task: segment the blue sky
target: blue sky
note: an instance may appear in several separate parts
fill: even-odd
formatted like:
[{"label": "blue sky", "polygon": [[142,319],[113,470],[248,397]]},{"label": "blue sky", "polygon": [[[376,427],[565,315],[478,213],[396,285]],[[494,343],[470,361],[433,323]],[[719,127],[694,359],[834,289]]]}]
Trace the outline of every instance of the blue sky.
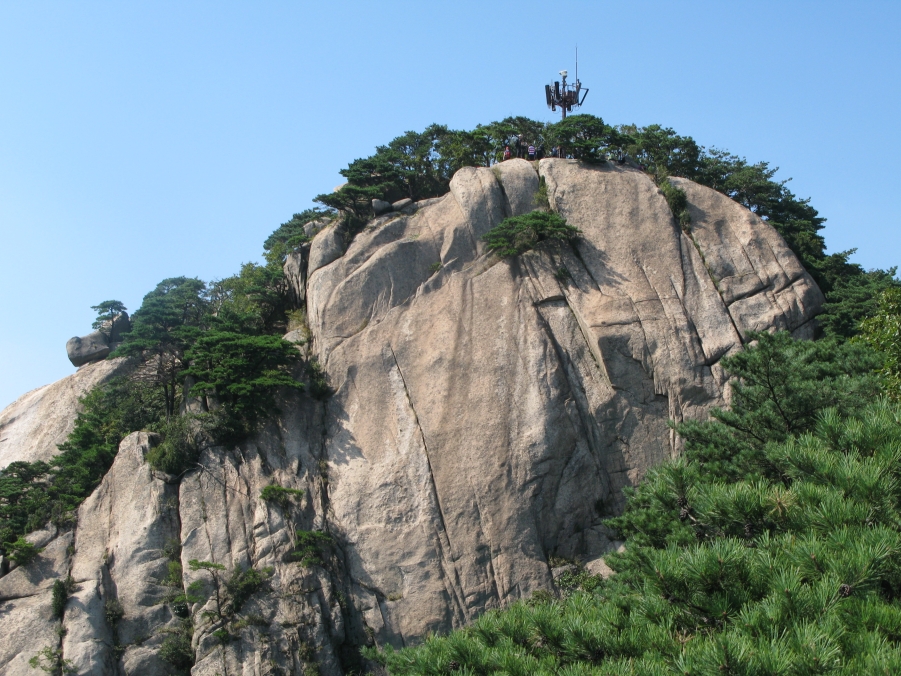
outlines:
[{"label": "blue sky", "polygon": [[779,167],[796,195],[809,198],[828,220],[825,235],[831,252],[857,246],[856,261],[869,268],[901,264],[897,170],[901,147],[898,118],[901,95],[901,2],[495,2],[396,2],[0,2],[0,365],[0,408],[29,390],[74,372],[63,348],[68,337],[89,332],[94,303],[119,298],[133,311],[160,279],[180,275],[217,279],[235,273],[242,262],[259,260],[262,241],[276,227],[342,181],[338,170],[399,134],[437,122],[459,129],[517,114],[551,120],[541,90],[562,68],[573,69],[573,49],[578,42],[580,79],[591,89],[584,110],[613,123],[664,124],[700,142]]}]

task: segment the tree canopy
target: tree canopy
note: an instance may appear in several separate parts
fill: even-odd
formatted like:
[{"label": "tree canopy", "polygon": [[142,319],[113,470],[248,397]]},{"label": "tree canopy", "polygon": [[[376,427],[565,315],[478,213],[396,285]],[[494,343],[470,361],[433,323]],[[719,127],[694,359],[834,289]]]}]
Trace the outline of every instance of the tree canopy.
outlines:
[{"label": "tree canopy", "polygon": [[[901,463],[901,408],[875,396],[844,400],[845,392],[817,398],[814,389],[841,388],[847,378],[863,387],[871,372],[866,361],[845,362],[849,353],[833,342],[809,351],[787,337],[758,335],[759,344],[725,361],[725,368],[748,384],[726,417],[678,428],[689,433],[686,456],[654,469],[630,495],[624,515],[607,522],[626,539],[625,551],[605,558],[616,574],[606,580],[579,573],[559,600],[547,594],[480,617],[471,626],[402,651],[369,649],[368,656],[385,664],[392,675],[431,674],[576,674],[662,676],[666,674],[889,674],[901,671]],[[791,375],[779,378],[796,386],[769,387],[774,363]],[[752,437],[756,454],[735,439]]]}]

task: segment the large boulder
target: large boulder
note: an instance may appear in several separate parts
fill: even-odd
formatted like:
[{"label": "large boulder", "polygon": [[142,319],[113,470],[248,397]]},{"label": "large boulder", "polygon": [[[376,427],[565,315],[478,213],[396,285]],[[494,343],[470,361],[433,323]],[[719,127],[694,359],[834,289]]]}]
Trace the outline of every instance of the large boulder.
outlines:
[{"label": "large boulder", "polygon": [[86,364],[104,359],[111,353],[108,335],[99,329],[85,336],[72,338],[67,341],[66,346],[67,355],[73,366],[80,367]]},{"label": "large boulder", "polygon": [[307,266],[307,275],[311,274],[316,270],[327,265],[340,257],[344,253],[345,228],[339,223],[335,222],[318,233],[312,241]]},{"label": "large boulder", "polygon": [[131,324],[129,316],[125,311],[117,315],[112,321],[108,331],[108,341],[111,347],[115,346],[122,342],[126,333],[131,330]]},{"label": "large boulder", "polygon": [[[542,160],[538,175],[527,162],[510,161],[497,168],[463,168],[453,177],[449,194],[411,215],[371,223],[336,260],[309,272],[307,298],[313,345],[336,393],[329,401],[325,446],[328,462],[330,527],[342,540],[357,605],[377,642],[400,645],[465,624],[481,613],[554,586],[547,559],[554,556],[594,561],[617,545],[602,522],[624,506],[623,488],[637,484],[650,467],[680,453],[680,442],[667,423],[705,417],[713,406],[723,406],[726,379],[719,361],[740,348],[750,329],[781,328],[796,332],[810,325],[824,298],[774,229],[736,203],[701,186],[684,183],[694,221],[691,234],[680,230],[661,191],[645,173],[626,166],[587,167],[576,161]],[[507,216],[533,210],[540,177],[544,179],[549,206],[584,233],[576,243],[502,260],[484,254],[483,234]]]},{"label": "large boulder", "polygon": [[392,209],[392,204],[386,201],[378,199],[372,199],[371,204],[374,214],[377,216],[390,212]]},{"label": "large boulder", "polygon": [[294,307],[301,307],[305,300],[306,294],[307,263],[310,255],[310,244],[307,243],[302,245],[298,250],[287,255],[283,270],[287,282],[289,295],[291,302]]}]

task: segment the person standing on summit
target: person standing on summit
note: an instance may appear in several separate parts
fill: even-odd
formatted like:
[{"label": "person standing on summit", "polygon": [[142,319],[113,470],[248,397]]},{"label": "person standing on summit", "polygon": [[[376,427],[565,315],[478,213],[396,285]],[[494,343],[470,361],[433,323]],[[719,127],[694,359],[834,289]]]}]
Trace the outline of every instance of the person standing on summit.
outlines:
[{"label": "person standing on summit", "polygon": [[534,145],[532,144],[531,143],[528,147],[528,159],[531,161],[535,160],[536,154],[536,149]]}]

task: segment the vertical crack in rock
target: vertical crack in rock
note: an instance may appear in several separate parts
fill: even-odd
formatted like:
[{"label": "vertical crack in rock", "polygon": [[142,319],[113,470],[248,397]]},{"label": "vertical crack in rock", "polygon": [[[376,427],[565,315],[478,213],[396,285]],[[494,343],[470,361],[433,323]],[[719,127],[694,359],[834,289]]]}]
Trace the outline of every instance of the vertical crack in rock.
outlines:
[{"label": "vertical crack in rock", "polygon": [[[729,310],[725,298],[717,280],[707,261],[703,250],[697,241],[690,229],[683,232],[696,251],[706,272],[724,307],[726,316],[737,336],[743,341],[744,338]],[[682,271],[685,276],[685,262],[683,258]],[[716,363],[715,361],[710,363]]]},{"label": "vertical crack in rock", "polygon": [[[823,296],[773,228],[727,197],[683,179],[671,179],[688,194],[692,231],[680,232],[665,201],[647,176],[633,169],[546,158],[539,165],[552,208],[584,233],[574,246],[547,247],[507,261],[483,254],[482,235],[506,216],[530,212],[537,178],[525,161],[511,160],[497,170],[471,167],[457,172],[445,197],[419,203],[415,217],[375,220],[346,247],[336,231],[321,233],[312,244],[304,291],[312,342],[329,378],[342,384],[325,406],[298,397],[280,416],[282,451],[262,432],[236,452],[207,448],[201,464],[177,486],[151,472],[144,459],[146,434],[124,439],[110,473],[79,509],[75,533],[40,534],[41,560],[0,577],[4,632],[0,632],[0,670],[13,676],[33,675],[26,661],[43,647],[58,645],[83,673],[160,675],[170,668],[158,658],[162,639],[181,622],[163,600],[179,590],[161,586],[167,564],[163,542],[177,536],[182,547],[182,591],[201,575],[188,570],[189,559],[218,561],[230,569],[273,565],[272,594],[253,595],[247,609],[272,622],[266,633],[246,625],[226,647],[217,644],[195,606],[195,676],[308,672],[314,662],[324,676],[361,670],[360,645],[412,645],[428,635],[464,625],[486,610],[553,585],[547,554],[592,560],[612,544],[601,520],[623,508],[623,489],[638,482],[649,468],[679,450],[667,420],[703,419],[725,400],[726,377],[718,361],[740,347],[747,330],[784,328],[809,336]],[[55,385],[25,395],[0,415],[0,466],[16,459],[45,460],[56,452],[56,434],[75,422],[77,389],[112,376],[99,361]],[[283,555],[295,550],[293,527],[324,529],[343,538],[334,548],[334,568],[303,568]],[[310,491],[290,517],[259,502],[259,490],[274,479]],[[66,637],[60,642],[49,617],[52,581],[69,573],[81,583],[65,608]],[[126,611],[116,630],[104,618],[104,601],[118,596]],[[71,557],[64,551],[73,538],[79,545]],[[174,515],[156,508],[173,503]]]},{"label": "vertical crack in rock", "polygon": [[429,495],[433,510],[436,514],[440,527],[435,529],[436,544],[439,550],[443,576],[449,582],[445,586],[449,588],[450,595],[454,602],[456,621],[462,622],[470,617],[466,607],[465,596],[457,568],[452,557],[453,549],[450,542],[443,511],[435,482],[427,445],[424,434],[402,371],[393,348],[388,345],[390,351],[408,402],[424,451],[429,477]]}]

